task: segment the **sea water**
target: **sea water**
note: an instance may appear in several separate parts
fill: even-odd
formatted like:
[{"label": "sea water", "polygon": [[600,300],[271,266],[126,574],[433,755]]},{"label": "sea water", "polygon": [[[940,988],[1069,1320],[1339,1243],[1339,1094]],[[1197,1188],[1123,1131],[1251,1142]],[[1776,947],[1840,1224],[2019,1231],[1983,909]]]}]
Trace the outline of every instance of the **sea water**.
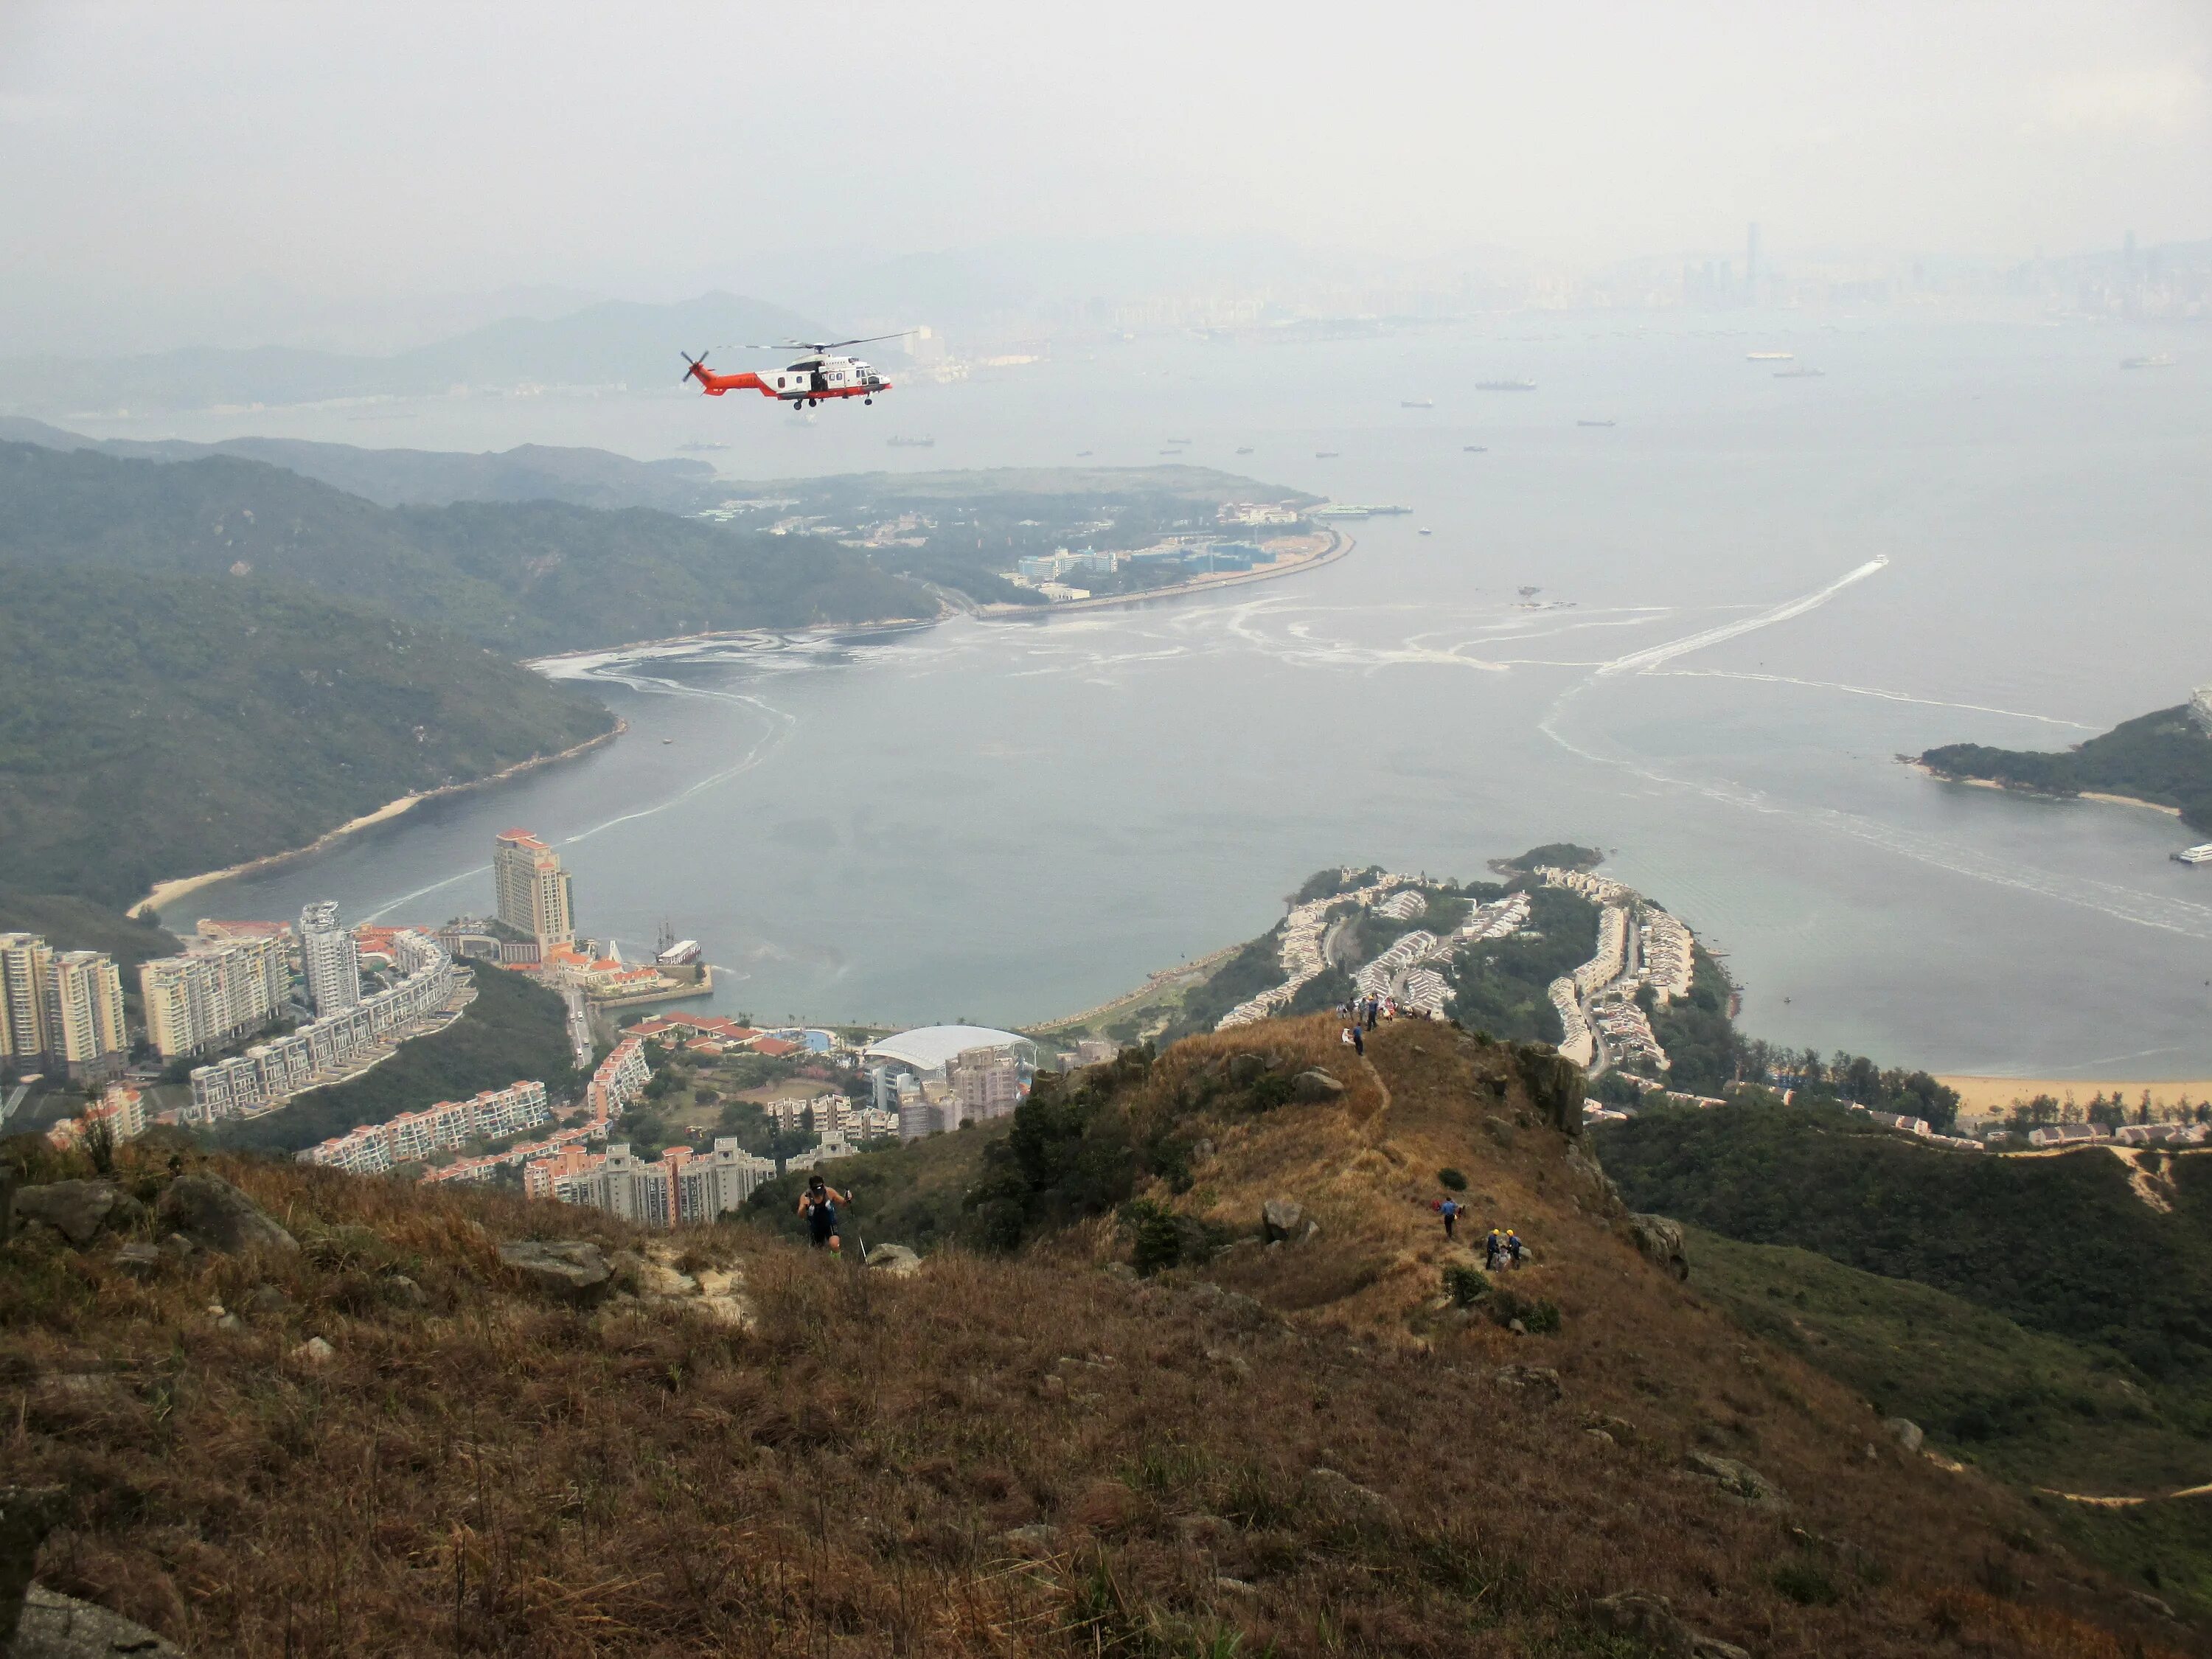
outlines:
[{"label": "sea water", "polygon": [[[717,1008],[768,1019],[1030,1022],[1095,1004],[1162,967],[1263,931],[1306,873],[1340,861],[1479,877],[1487,859],[1556,839],[1603,847],[1609,872],[1682,915],[1745,986],[1743,1025],[1765,1038],[1945,1070],[2171,1078],[2212,1072],[2212,874],[2168,861],[2191,834],[2143,808],[2043,801],[1931,781],[1895,758],[1949,740],[2053,748],[2174,702],[2209,678],[2212,353],[2154,372],[2117,364],[2176,343],[2128,326],[1642,317],[1512,319],[1333,341],[1154,340],[1060,347],[1048,360],[804,417],[758,400],[665,396],[484,398],[114,424],[117,434],[210,438],[244,431],[431,448],[584,442],[650,458],[704,441],[732,478],[1013,465],[1155,465],[1168,434],[1190,438],[1183,460],[1410,514],[1352,524],[1357,551],[1323,570],[1201,596],[1007,623],[962,619],[890,637],[760,641],[563,664],[631,723],[629,735],[574,763],[428,805],[313,857],[190,894],[164,917],[291,915],[308,898],[337,898],[350,919],[430,922],[489,908],[489,838],[519,824],[551,839],[575,873],[579,926],[645,954],[665,920],[718,964]],[[1777,348],[1826,374],[1784,380],[1745,353]],[[1536,392],[1482,393],[1474,381],[1524,376]],[[891,432],[934,435],[933,450],[887,448]]]}]

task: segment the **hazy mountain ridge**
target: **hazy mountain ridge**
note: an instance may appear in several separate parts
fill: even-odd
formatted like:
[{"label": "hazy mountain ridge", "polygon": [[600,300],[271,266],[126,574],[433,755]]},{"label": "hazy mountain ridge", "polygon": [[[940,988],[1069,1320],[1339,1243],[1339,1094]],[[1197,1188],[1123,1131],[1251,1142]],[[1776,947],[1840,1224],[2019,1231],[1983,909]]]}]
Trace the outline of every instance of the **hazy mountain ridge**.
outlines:
[{"label": "hazy mountain ridge", "polygon": [[478,392],[552,386],[653,387],[665,381],[673,390],[684,368],[678,352],[740,343],[768,344],[821,332],[819,324],[766,301],[716,292],[672,305],[607,301],[558,319],[513,318],[485,325],[440,342],[385,356],[359,356],[278,346],[243,349],[193,348],[107,360],[37,357],[0,361],[0,410],[37,415],[127,409],[136,411],[307,403],[349,398],[434,397],[464,389]]},{"label": "hazy mountain ridge", "polygon": [[0,561],[295,582],[455,630],[514,656],[585,648],[706,630],[842,623],[934,614],[934,601],[851,550],[798,537],[772,538],[640,508],[605,512],[550,501],[388,509],[269,465],[224,457],[166,464],[0,443]]},{"label": "hazy mountain ridge", "polygon": [[466,453],[384,448],[251,436],[202,443],[181,440],[94,439],[24,416],[0,416],[0,442],[22,442],[58,451],[92,451],[109,457],[173,463],[222,456],[266,463],[383,506],[440,506],[462,501],[553,501],[605,509],[639,506],[684,514],[717,504],[737,488],[720,480],[709,463],[684,458],[643,461],[596,448],[527,445],[501,452]]}]

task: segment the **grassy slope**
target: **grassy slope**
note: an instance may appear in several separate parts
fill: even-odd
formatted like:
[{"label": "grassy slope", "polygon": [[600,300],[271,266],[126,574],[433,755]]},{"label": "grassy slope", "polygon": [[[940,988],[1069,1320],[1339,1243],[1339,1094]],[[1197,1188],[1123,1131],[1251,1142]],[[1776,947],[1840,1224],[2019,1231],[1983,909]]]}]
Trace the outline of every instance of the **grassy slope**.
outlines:
[{"label": "grassy slope", "polygon": [[[2212,1479],[2212,1443],[2203,1436],[2203,1408],[2183,1393],[2158,1388],[2097,1349],[2028,1329],[1960,1297],[1844,1267],[1806,1249],[1747,1244],[1694,1228],[1689,1231],[1692,1287],[1712,1297],[1741,1325],[1861,1392],[1878,1411],[1911,1418],[1944,1449],[2026,1488],[2105,1495],[2154,1495]],[[2043,1498],[2038,1505],[2067,1539],[2120,1576],[2186,1604],[2199,1619],[2212,1614],[2212,1505],[2193,1498],[2118,1511]]]},{"label": "grassy slope", "polygon": [[307,843],[332,828],[404,794],[477,778],[538,756],[556,753],[611,729],[612,716],[585,694],[551,684],[440,629],[276,585],[169,577],[118,580],[97,572],[20,568],[0,573],[7,599],[0,607],[0,886],[129,904],[156,880],[217,868]]},{"label": "grassy slope", "polygon": [[[1176,1202],[1249,1231],[1262,1193],[1296,1195],[1324,1227],[1316,1244],[1240,1251],[1212,1271],[1260,1308],[1200,1294],[1185,1276],[1125,1284],[1093,1267],[1121,1248],[1110,1224],[1085,1224],[1007,1261],[943,1252],[915,1279],[890,1281],[732,1225],[683,1235],[690,1263],[740,1266],[757,1318],[743,1331],[649,1304],[586,1317],[532,1302],[497,1267],[492,1241],[534,1234],[637,1241],[610,1219],[487,1192],[423,1191],[286,1165],[228,1167],[309,1243],[296,1258],[205,1261],[134,1282],[99,1251],[83,1260],[26,1241],[0,1277],[0,1398],[18,1477],[65,1484],[73,1507],[43,1573],[195,1645],[241,1655],[337,1653],[1097,1655],[1346,1652],[1495,1659],[1639,1654],[1598,1629],[1591,1598],[1631,1586],[1668,1595],[1700,1627],[1773,1659],[1961,1651],[2104,1659],[2141,1651],[2079,1621],[2141,1616],[2062,1556],[2021,1554],[2041,1528],[2004,1492],[1890,1452],[1868,1459],[1873,1416],[1843,1389],[1735,1330],[1626,1249],[1490,1049],[1436,1025],[1385,1028],[1342,1105],[1255,1111],[1238,1096],[1191,1108],[1185,1088],[1240,1048],[1285,1069],[1340,1057],[1327,1020],[1192,1040],[1152,1068],[1125,1067],[1103,1109],[1206,1129],[1218,1148]],[[1441,1162],[1468,1169],[1481,1209],[1514,1218],[1539,1252],[1521,1282],[1565,1310],[1559,1335],[1527,1340],[1423,1312],[1448,1255],[1425,1201]],[[1783,1484],[1801,1534],[1679,1473],[1692,1446],[1741,1455]],[[276,1283],[291,1304],[226,1334],[204,1312]],[[1565,1399],[1516,1395],[1492,1380],[1508,1362],[1556,1367]],[[44,1373],[97,1367],[115,1382],[90,1389],[40,1383]],[[1372,1508],[1310,1474],[1324,1467],[1384,1495]],[[337,1350],[320,1370],[286,1358],[310,1334]],[[428,1293],[416,1310],[382,1289],[396,1268]],[[1479,1129],[1484,1101],[1516,1128],[1510,1147]],[[1049,1526],[1031,1566],[1006,1528]],[[152,1198],[167,1156],[155,1147],[133,1174]],[[1609,1444],[1581,1431],[1596,1417],[1615,1419]]]},{"label": "grassy slope", "polygon": [[[937,1249],[954,1242],[963,1220],[962,1200],[977,1178],[985,1146],[1003,1139],[1012,1121],[1002,1120],[836,1160],[821,1166],[824,1180],[854,1200],[842,1212],[848,1243],[896,1242],[921,1251]],[[805,1175],[795,1171],[759,1188],[748,1203],[748,1212],[767,1227],[795,1241],[807,1237],[795,1210]]]},{"label": "grassy slope", "polygon": [[641,508],[611,513],[549,501],[386,509],[271,465],[222,457],[173,465],[0,443],[0,561],[222,576],[244,564],[255,583],[294,581],[442,626],[507,653],[524,655],[718,629],[794,626],[933,614],[933,601],[851,550],[798,538],[771,538]]},{"label": "grassy slope", "polygon": [[2212,739],[2193,724],[2185,707],[2175,707],[2130,720],[2074,749],[2063,751],[2008,750],[1966,743],[1931,749],[1921,756],[1922,763],[1946,775],[1993,781],[2014,787],[2059,793],[2089,792],[2119,794],[2179,808],[2191,827],[2212,830]]},{"label": "grassy slope", "polygon": [[219,1138],[225,1147],[292,1153],[366,1122],[386,1121],[399,1113],[531,1079],[543,1081],[556,1097],[579,1087],[565,1031],[565,1006],[559,996],[520,975],[479,965],[474,971],[478,994],[460,1018],[441,1031],[403,1043],[391,1057],[359,1079],[303,1094],[274,1113],[222,1126]]}]

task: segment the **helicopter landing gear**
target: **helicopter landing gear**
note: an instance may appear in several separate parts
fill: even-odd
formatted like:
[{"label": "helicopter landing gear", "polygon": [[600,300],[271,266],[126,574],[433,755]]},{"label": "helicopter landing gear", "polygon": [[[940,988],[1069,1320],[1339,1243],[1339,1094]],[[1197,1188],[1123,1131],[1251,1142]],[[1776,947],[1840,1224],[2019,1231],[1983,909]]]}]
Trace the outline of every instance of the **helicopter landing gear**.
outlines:
[{"label": "helicopter landing gear", "polygon": [[864,405],[872,405],[872,396],[864,397]]}]

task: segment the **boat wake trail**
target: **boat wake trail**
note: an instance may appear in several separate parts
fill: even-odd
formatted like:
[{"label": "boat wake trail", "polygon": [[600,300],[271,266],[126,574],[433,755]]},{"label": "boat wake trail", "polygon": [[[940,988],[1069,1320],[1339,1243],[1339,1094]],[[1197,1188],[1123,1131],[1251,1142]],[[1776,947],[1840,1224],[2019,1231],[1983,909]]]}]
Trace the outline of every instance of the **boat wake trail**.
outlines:
[{"label": "boat wake trail", "polygon": [[[607,680],[642,694],[702,698],[744,704],[763,717],[763,733],[742,757],[653,804],[611,817],[562,838],[553,844],[566,848],[612,828],[655,816],[757,768],[781,748],[797,726],[796,717],[752,695],[687,685],[677,681],[622,671],[626,665],[596,664],[568,678]],[[489,872],[489,864],[477,866],[389,900],[364,916],[365,922],[378,922],[401,907]]]},{"label": "boat wake trail", "polygon": [[1741,618],[1609,661],[1596,671],[1597,678],[1606,678],[1625,673],[1641,673],[1669,660],[1802,615],[1822,605],[1845,589],[1885,568],[1889,562],[1887,556],[1878,555],[1825,587],[1748,617]]},{"label": "boat wake trail", "polygon": [[1840,683],[1815,681],[1784,676],[1741,671],[1698,669],[1644,670],[1664,678],[1730,678],[1836,691],[1922,707],[1940,708],[1994,714],[2083,731],[2101,729],[2086,723],[2022,711],[1950,701],[1917,697],[1906,693]]}]

